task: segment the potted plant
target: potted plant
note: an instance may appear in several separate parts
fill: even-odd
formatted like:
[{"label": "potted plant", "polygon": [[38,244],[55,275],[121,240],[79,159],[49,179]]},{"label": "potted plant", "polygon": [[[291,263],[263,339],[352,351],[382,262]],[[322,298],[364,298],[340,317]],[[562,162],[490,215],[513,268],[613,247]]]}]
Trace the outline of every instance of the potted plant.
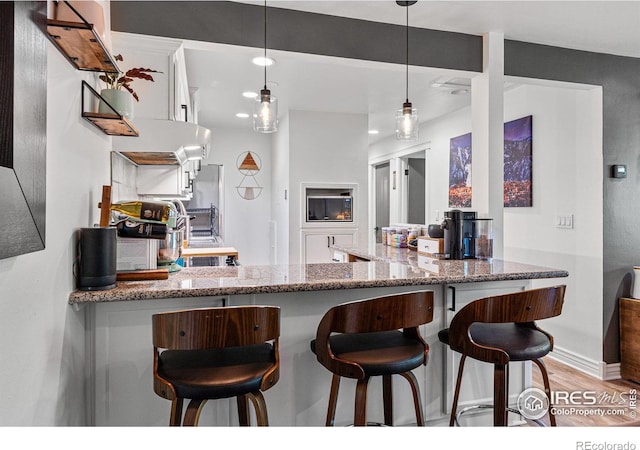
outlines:
[{"label": "potted plant", "polygon": [[[131,68],[124,73],[104,73],[98,78],[107,84],[107,88],[101,90],[101,97],[120,114],[129,119],[133,119],[133,100],[139,101],[139,97],[130,84],[136,79],[140,79],[155,82],[150,73],[163,73],[152,69],[144,68]],[[101,101],[99,107],[99,112],[108,114],[113,113],[112,109]],[[123,55],[119,54],[115,56],[116,61],[123,61]]]}]

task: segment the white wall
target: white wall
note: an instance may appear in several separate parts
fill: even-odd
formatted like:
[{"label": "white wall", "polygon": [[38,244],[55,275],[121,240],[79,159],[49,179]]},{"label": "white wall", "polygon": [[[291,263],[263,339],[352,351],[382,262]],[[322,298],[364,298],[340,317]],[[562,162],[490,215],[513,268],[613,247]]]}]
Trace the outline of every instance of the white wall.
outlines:
[{"label": "white wall", "polygon": [[356,245],[367,246],[368,213],[368,177],[367,156],[368,152],[367,133],[368,120],[366,115],[299,111],[290,111],[289,137],[290,183],[290,208],[289,227],[291,234],[289,256],[291,263],[298,263],[300,259],[300,230],[304,213],[301,198],[302,183],[354,183],[358,185],[358,198],[354,198],[354,211],[358,216],[359,241]]},{"label": "white wall", "polygon": [[[562,316],[544,322],[544,328],[554,335],[557,355],[570,363],[597,376],[602,356],[602,243],[602,97],[600,88],[582,89],[559,86],[525,85],[505,93],[505,122],[533,114],[533,206],[529,208],[504,208],[504,260],[568,270],[569,278],[533,281],[533,287],[557,284],[567,284],[567,291]],[[437,211],[448,210],[449,139],[471,131],[470,107],[420,125],[420,140],[431,144],[427,154],[427,180],[430,210],[427,215],[432,221]],[[403,150],[393,137],[371,145],[370,160],[381,160]],[[555,216],[574,214],[575,229],[560,229],[555,226]]]},{"label": "white wall", "polygon": [[[205,164],[222,164],[224,168],[224,200],[222,237],[225,245],[234,247],[238,250],[240,263],[244,265],[255,265],[270,264],[272,250],[270,233],[271,207],[271,173],[274,169],[271,153],[271,139],[269,135],[254,132],[251,127],[251,123],[247,122],[247,128],[217,128],[214,124],[201,123],[201,125],[212,130],[211,150]],[[241,197],[236,189],[244,175],[237,170],[238,157],[248,150],[259,157],[262,163],[261,170],[254,176],[263,190],[258,198],[251,200],[247,200]]]},{"label": "white wall", "polygon": [[273,145],[272,154],[273,170],[271,175],[272,187],[272,226],[274,227],[273,234],[275,240],[274,245],[274,251],[272,255],[272,264],[289,264],[289,248],[290,232],[289,223],[291,186],[290,183],[290,148],[289,115],[287,114],[279,120],[279,131],[273,135]]},{"label": "white wall", "polygon": [[[602,89],[580,90],[541,86],[526,86],[507,93],[505,104],[505,122],[533,114],[533,206],[529,208],[506,208],[504,215],[505,231],[504,235],[505,259],[565,269],[571,274],[568,279],[534,281],[535,287],[557,283],[568,284],[562,316],[544,322],[544,327],[553,334],[559,352],[567,359],[578,358],[577,364],[586,364],[583,369],[594,371],[602,358],[602,280],[603,262],[602,145]],[[556,228],[555,222],[556,216],[573,214],[575,226],[572,230]]]},{"label": "white wall", "polygon": [[0,260],[0,339],[3,343],[0,376],[3,388],[0,392],[0,426],[84,425],[85,385],[84,310],[75,311],[67,303],[69,294],[75,289],[73,266],[76,250],[76,232],[83,227],[90,227],[99,222],[99,210],[97,205],[101,198],[101,188],[110,183],[109,158],[110,138],[80,116],[81,79],[93,83],[94,75],[76,71],[53,46],[48,45],[46,188],[46,247],[43,251]]}]

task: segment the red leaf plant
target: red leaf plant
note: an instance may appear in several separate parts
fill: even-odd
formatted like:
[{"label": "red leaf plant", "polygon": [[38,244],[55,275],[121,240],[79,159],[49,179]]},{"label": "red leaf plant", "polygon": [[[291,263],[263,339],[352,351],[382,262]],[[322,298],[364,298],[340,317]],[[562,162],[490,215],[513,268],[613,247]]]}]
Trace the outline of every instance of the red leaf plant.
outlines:
[{"label": "red leaf plant", "polygon": [[[132,89],[131,84],[135,79],[140,79],[154,82],[153,77],[148,73],[163,73],[152,69],[144,68],[133,68],[126,71],[124,74],[120,73],[105,73],[99,76],[99,79],[107,84],[107,88],[116,90],[125,89],[132,95],[137,102],[140,100],[136,92]],[[123,61],[123,56],[119,54],[115,56],[116,61]]]}]

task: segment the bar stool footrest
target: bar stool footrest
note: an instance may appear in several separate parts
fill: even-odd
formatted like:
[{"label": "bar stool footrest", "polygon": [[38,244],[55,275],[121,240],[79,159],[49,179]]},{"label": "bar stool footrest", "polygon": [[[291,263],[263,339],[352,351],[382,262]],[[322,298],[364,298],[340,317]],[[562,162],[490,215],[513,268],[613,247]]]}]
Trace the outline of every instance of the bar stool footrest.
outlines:
[{"label": "bar stool footrest", "polygon": [[[493,409],[493,405],[489,404],[480,404],[468,406],[462,409],[456,413],[455,418],[455,426],[461,426],[459,423],[459,418],[464,414],[470,411],[480,409]],[[506,407],[507,411],[518,415],[522,417],[521,411],[510,407]],[[538,419],[530,419],[538,425],[542,427],[546,426],[543,422]]]}]

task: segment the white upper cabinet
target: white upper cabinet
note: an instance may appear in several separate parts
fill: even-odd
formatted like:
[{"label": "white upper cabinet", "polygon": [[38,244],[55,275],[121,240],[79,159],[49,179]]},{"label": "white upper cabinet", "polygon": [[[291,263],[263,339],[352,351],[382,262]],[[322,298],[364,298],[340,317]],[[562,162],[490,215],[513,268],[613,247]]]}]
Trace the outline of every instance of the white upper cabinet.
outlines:
[{"label": "white upper cabinet", "polygon": [[125,72],[132,68],[143,68],[155,70],[161,73],[152,73],[153,81],[136,79],[130,84],[140,99],[134,106],[135,110],[132,122],[135,126],[135,118],[180,120],[184,121],[185,113],[180,105],[185,104],[187,109],[190,109],[189,93],[186,72],[183,45],[180,40],[146,36],[126,33],[112,32],[113,55],[121,54],[124,60],[118,62],[119,69]]},{"label": "white upper cabinet", "polygon": [[189,89],[185,61],[184,48],[181,44],[178,49],[170,55],[170,63],[172,74],[172,95],[170,95],[170,110],[172,115],[170,119],[178,121],[185,121],[195,123]]},{"label": "white upper cabinet", "polygon": [[139,196],[165,198],[179,198],[187,200],[191,198],[192,194],[192,185],[189,173],[184,167],[173,165],[150,165],[146,166],[140,166],[137,168],[136,191]]}]

